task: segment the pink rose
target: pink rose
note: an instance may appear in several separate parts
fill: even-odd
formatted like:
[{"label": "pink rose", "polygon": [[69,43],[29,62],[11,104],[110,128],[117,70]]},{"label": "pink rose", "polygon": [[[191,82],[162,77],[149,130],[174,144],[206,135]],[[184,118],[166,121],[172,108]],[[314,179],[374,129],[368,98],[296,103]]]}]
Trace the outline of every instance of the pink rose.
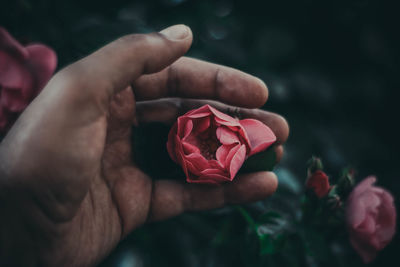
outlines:
[{"label": "pink rose", "polygon": [[250,119],[239,120],[231,117],[219,111],[208,105],[205,105],[198,109],[193,110],[180,117],[170,131],[168,138],[167,147],[170,157],[176,162],[181,165],[187,177],[187,181],[191,183],[218,184],[228,181],[232,181],[245,160],[250,156],[264,150],[270,146],[276,141],[276,137],[270,128],[258,120]]},{"label": "pink rose", "polygon": [[319,170],[317,170],[309,176],[306,182],[306,187],[312,190],[316,194],[318,198],[321,198],[328,194],[330,190],[329,178],[328,177],[323,171]]},{"label": "pink rose", "polygon": [[365,179],[354,188],[347,201],[346,214],[346,219],[350,236],[350,241],[352,245],[361,257],[365,263],[371,262],[376,256],[377,252],[383,249],[391,240],[395,234],[396,212],[392,195],[382,188],[373,186],[377,178],[370,176]]},{"label": "pink rose", "polygon": [[56,67],[57,59],[55,52],[46,46],[39,44],[31,44],[25,47],[18,43],[5,29],[0,27],[0,133],[10,127],[13,122],[17,117],[46,84],[52,75]]}]

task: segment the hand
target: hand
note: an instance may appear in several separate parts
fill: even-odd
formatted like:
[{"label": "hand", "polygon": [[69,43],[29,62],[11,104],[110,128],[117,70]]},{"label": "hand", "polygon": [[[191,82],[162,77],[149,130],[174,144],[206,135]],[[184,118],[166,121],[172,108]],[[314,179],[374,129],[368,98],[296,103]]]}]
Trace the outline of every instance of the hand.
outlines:
[{"label": "hand", "polygon": [[[283,117],[263,111],[244,108],[257,108],[263,105],[268,95],[266,86],[259,79],[233,69],[197,60],[182,57],[191,46],[192,34],[189,28],[181,25],[168,28],[160,33],[131,35],[123,37],[57,73],[40,94],[24,112],[0,145],[0,208],[1,216],[0,263],[28,266],[86,266],[98,263],[130,232],[146,222],[165,219],[183,212],[216,208],[231,203],[243,203],[262,199],[273,193],[277,186],[276,176],[270,172],[259,172],[236,177],[234,182],[219,187],[194,185],[168,180],[153,180],[136,167],[132,159],[141,155],[131,155],[131,138],[132,125],[139,127],[141,122],[156,121],[171,122],[187,110],[204,103],[198,100],[170,99],[154,100],[167,97],[196,98],[214,99],[232,105],[245,107],[237,110],[244,117],[252,117],[263,121],[275,131],[280,145],[287,139],[288,127]],[[228,111],[234,108],[213,101],[212,104],[223,111]],[[279,159],[283,154],[282,146],[278,146],[277,151]]]}]

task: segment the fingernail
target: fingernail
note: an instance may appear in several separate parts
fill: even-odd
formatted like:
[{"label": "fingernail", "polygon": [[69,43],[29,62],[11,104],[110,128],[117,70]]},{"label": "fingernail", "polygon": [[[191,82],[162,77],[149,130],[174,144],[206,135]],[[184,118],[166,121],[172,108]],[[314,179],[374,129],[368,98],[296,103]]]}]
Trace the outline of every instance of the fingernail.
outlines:
[{"label": "fingernail", "polygon": [[189,36],[190,31],[189,27],[186,26],[182,24],[178,25],[175,25],[167,28],[159,32],[162,34],[167,38],[171,40],[182,40]]},{"label": "fingernail", "polygon": [[266,89],[268,88],[264,81],[259,78],[255,77],[258,81],[259,84]]}]

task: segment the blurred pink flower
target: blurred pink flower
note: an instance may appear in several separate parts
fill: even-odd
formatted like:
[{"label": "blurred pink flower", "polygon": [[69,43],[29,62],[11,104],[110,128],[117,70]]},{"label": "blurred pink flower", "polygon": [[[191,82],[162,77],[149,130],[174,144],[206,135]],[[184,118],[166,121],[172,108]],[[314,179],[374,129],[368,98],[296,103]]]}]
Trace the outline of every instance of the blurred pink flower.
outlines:
[{"label": "blurred pink flower", "polygon": [[264,150],[275,142],[276,138],[272,130],[260,121],[252,119],[239,120],[231,117],[219,111],[208,105],[205,105],[198,109],[193,110],[180,117],[170,131],[168,138],[167,147],[169,154],[173,160],[181,165],[187,177],[187,181],[193,183],[218,184],[228,181],[232,181],[240,168],[247,157]]},{"label": "blurred pink flower", "polygon": [[347,201],[346,213],[346,217],[350,238],[351,244],[361,257],[365,263],[371,262],[376,256],[378,251],[382,250],[391,240],[395,234],[396,216],[396,212],[392,195],[384,189],[373,185],[376,181],[376,177],[370,176],[365,179],[356,186],[351,193]]},{"label": "blurred pink flower", "polygon": [[13,38],[4,28],[0,27],[0,133],[6,131],[11,125],[17,117],[40,91],[46,84],[54,72],[57,62],[57,58],[55,52],[47,46],[40,44],[31,44],[24,47]]}]

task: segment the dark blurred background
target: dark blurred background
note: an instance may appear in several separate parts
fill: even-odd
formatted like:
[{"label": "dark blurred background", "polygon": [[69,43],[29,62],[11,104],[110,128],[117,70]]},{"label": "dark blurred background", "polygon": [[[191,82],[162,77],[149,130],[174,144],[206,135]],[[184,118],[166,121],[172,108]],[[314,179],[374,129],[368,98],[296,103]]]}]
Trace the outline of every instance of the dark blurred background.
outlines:
[{"label": "dark blurred background", "polygon": [[[371,173],[377,175],[379,185],[388,188],[395,196],[396,204],[399,208],[400,183],[398,170],[399,128],[398,108],[400,68],[399,7],[395,1],[363,0],[346,0],[326,1],[308,0],[286,1],[245,1],[223,0],[214,1],[174,0],[152,0],[142,1],[122,0],[104,1],[0,0],[0,24],[21,41],[27,43],[32,41],[45,43],[55,49],[58,55],[60,68],[84,56],[121,35],[137,32],[158,31],[172,24],[184,23],[192,28],[194,40],[189,56],[235,67],[259,77],[265,81],[270,91],[270,98],[264,108],[284,115],[290,123],[291,135],[286,146],[286,155],[281,164],[276,170],[282,183],[296,190],[305,179],[306,161],[312,155],[320,156],[324,160],[328,174],[337,176],[342,167],[352,166],[356,168],[358,181]],[[228,222],[224,216],[228,209],[197,215],[190,214],[142,229],[122,243],[103,265],[110,266],[252,266],[245,257],[236,255],[239,248],[231,245],[241,240],[228,231],[233,239],[216,239],[215,235],[222,225],[236,225],[231,229],[244,228],[238,216],[232,214]],[[372,266],[395,266],[400,243],[398,238],[381,254]],[[208,229],[210,216],[212,221],[218,221],[217,229]],[[361,264],[354,256],[352,264]],[[320,266],[310,261],[307,266]]]}]

